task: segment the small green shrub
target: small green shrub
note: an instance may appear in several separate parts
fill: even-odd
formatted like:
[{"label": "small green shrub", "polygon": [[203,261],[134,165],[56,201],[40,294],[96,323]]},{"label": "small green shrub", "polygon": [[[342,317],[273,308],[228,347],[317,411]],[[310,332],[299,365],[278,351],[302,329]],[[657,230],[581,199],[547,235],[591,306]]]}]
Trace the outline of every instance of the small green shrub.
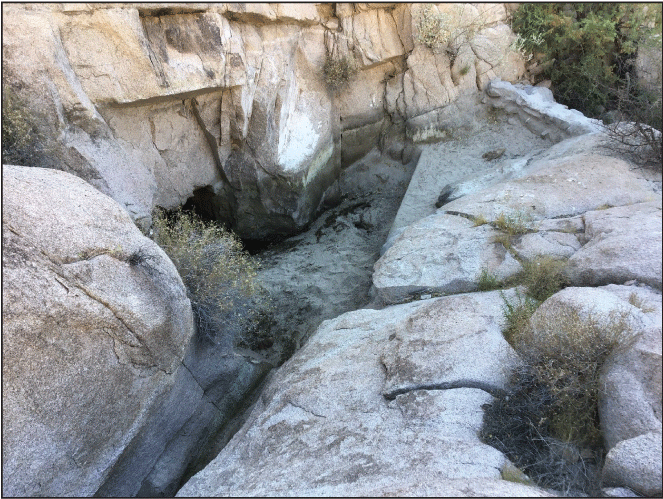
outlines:
[{"label": "small green shrub", "polygon": [[2,89],[2,163],[26,166],[41,166],[43,162],[45,139],[37,127],[38,119],[37,115],[28,108],[8,84],[3,84]]},{"label": "small green shrub", "polygon": [[478,278],[478,291],[489,291],[493,290],[498,289],[503,285],[496,275],[491,273],[486,269],[482,269],[480,274]]},{"label": "small green shrub", "polygon": [[266,299],[265,294],[257,279],[258,264],[242,247],[241,243],[235,235],[213,223],[202,222],[196,215],[179,210],[169,216],[163,210],[156,210],[153,219],[154,239],[170,257],[178,271],[187,289],[196,318],[199,334],[218,344],[230,347],[246,340],[248,333],[258,320]]},{"label": "small green shrub", "polygon": [[464,76],[468,74],[470,70],[470,66],[466,64],[459,70],[459,74],[462,76]]},{"label": "small green shrub", "polygon": [[536,257],[531,260],[522,262],[523,270],[516,275],[513,279],[519,284],[526,286],[528,295],[536,300],[542,302],[563,288],[568,284],[568,280],[565,275],[567,264],[566,259],[559,259],[544,255]]},{"label": "small green shrub", "polygon": [[356,61],[349,56],[342,56],[327,54],[323,67],[324,80],[330,90],[337,90],[345,87],[357,73]]},{"label": "small green shrub", "polygon": [[516,295],[516,301],[511,302],[502,294],[504,304],[503,309],[505,323],[502,329],[502,333],[507,342],[513,347],[519,340],[522,337],[530,334],[530,318],[539,306],[540,302],[526,295],[524,296],[517,290]]},{"label": "small green shrub", "polygon": [[431,5],[427,5],[421,12],[417,20],[416,27],[415,41],[432,49],[438,49],[447,45],[451,37],[452,33],[450,27],[451,21],[448,15],[440,12]]},{"label": "small green shrub", "polygon": [[510,236],[524,234],[530,232],[531,217],[522,212],[518,212],[510,214],[505,214],[502,211],[493,223],[495,227],[503,231]]}]

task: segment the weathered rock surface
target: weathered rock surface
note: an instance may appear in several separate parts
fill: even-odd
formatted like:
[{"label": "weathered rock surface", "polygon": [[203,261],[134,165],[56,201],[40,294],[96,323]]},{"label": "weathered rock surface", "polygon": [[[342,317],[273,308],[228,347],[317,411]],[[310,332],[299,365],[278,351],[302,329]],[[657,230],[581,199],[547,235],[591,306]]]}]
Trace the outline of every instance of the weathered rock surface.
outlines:
[{"label": "weathered rock surface", "polygon": [[[502,454],[480,442],[477,435],[482,421],[481,405],[491,400],[489,392],[501,389],[505,380],[501,367],[515,360],[499,329],[502,300],[498,292],[457,296],[400,305],[378,311],[366,309],[348,313],[324,323],[304,347],[275,374],[254,409],[248,422],[209,466],[194,477],[177,493],[182,496],[201,495],[445,495],[449,494],[514,495],[546,495],[538,488],[502,481],[499,469],[509,463]],[[464,359],[479,352],[485,361],[469,363]],[[421,388],[435,383],[446,389]]]},{"label": "weathered rock surface", "polygon": [[660,496],[662,491],[662,459],[661,449],[663,444],[660,431],[645,434],[620,442],[608,452],[603,470],[603,479],[606,484],[616,484],[627,487],[645,496],[656,497]]},{"label": "weathered rock surface", "polygon": [[125,211],[116,202],[70,174],[49,169],[3,166],[3,494],[29,496],[94,495],[132,439],[144,430],[174,384],[188,342],[194,332],[191,309],[185,290],[174,266],[159,247],[141,234]]},{"label": "weathered rock surface", "polygon": [[569,109],[565,106],[555,102],[551,90],[541,86],[534,86],[519,84],[513,85],[507,81],[502,81],[493,79],[486,87],[487,100],[492,106],[504,109],[508,113],[515,116],[534,133],[547,137],[556,142],[574,136],[600,131],[601,126],[599,121],[584,116],[580,111]]},{"label": "weathered rock surface", "polygon": [[[437,53],[413,39],[420,6],[405,4],[364,4],[360,7],[310,3],[296,8],[287,4],[101,4],[97,5],[3,4],[3,78],[40,116],[40,126],[49,138],[50,165],[74,173],[117,200],[143,228],[149,227],[153,207],[175,208],[190,199],[201,212],[224,221],[244,238],[259,239],[298,232],[308,224],[326,200],[343,164],[348,165],[376,146],[405,135],[406,122],[453,102],[461,91],[481,89],[491,77],[516,81],[524,72],[522,58],[510,48],[511,34],[504,5],[449,4],[437,6],[462,28],[474,22],[476,37],[457,39],[452,49],[459,53],[453,65],[446,53]],[[322,68],[328,53],[353,58],[359,73],[341,93],[325,87]]]},{"label": "weathered rock surface", "polygon": [[[479,273],[484,269],[502,279],[516,273],[520,268],[519,260],[545,255],[569,258],[569,278],[576,285],[622,284],[635,278],[657,288],[661,288],[661,201],[653,186],[626,161],[596,153],[594,136],[586,135],[561,142],[534,156],[520,168],[506,168],[501,182],[496,174],[487,174],[489,186],[445,204],[435,213],[399,230],[395,239],[387,244],[388,249],[376,264],[373,280],[377,293],[385,303],[397,303],[413,293],[430,292],[443,293],[476,291]],[[530,232],[513,238],[511,252],[494,240],[502,231],[487,224],[478,225],[472,220],[495,221],[500,215],[520,219]],[[416,210],[416,200],[407,218],[415,218],[422,210]],[[581,153],[583,140],[589,152]]]}]

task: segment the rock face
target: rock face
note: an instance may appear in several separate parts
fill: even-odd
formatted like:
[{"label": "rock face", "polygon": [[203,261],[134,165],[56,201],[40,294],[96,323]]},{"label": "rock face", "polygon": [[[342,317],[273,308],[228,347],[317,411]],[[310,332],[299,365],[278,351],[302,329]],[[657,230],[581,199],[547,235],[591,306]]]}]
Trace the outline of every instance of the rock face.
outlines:
[{"label": "rock face", "polygon": [[242,420],[237,418],[253,389],[273,366],[248,359],[195,334],[190,304],[177,270],[159,247],[140,233],[124,210],[111,199],[69,173],[48,169],[4,166],[3,179],[3,492],[9,495],[90,496],[174,495],[186,470],[210,459],[208,442],[225,443]]},{"label": "rock face", "polygon": [[[534,150],[510,153],[508,143],[457,156],[452,148],[461,148],[465,138],[421,146],[420,164],[428,170],[405,195],[402,214],[373,273],[376,309],[357,310],[324,322],[305,346],[274,374],[245,424],[216,458],[177,493],[181,496],[242,495],[544,495],[522,476],[513,484],[513,464],[477,439],[483,405],[505,395],[507,374],[519,359],[500,333],[504,318],[502,293],[511,301],[517,290],[476,292],[481,269],[505,278],[539,255],[567,259],[570,285],[544,302],[532,317],[535,334],[559,334],[555,318],[560,309],[577,311],[581,320],[611,321],[620,313],[634,338],[611,356],[601,372],[600,416],[608,457],[603,475],[604,487],[628,487],[642,494],[657,494],[660,483],[661,359],[660,174],[652,175],[605,151],[601,133],[568,127],[541,114],[540,123],[571,135],[546,148],[545,137]],[[464,178],[446,160],[446,150],[457,158],[470,158],[477,176]],[[453,185],[451,200],[434,211],[442,186]],[[496,222],[502,213],[511,226],[522,226],[510,235]],[[503,117],[515,127],[520,121],[515,107]],[[487,151],[505,149],[494,161],[481,158]],[[437,173],[445,178],[425,182]],[[487,129],[469,126],[483,135]],[[573,113],[569,119],[584,121]]]},{"label": "rock face", "polygon": [[[492,399],[489,393],[501,390],[505,380],[501,368],[514,360],[513,353],[500,334],[501,298],[498,292],[477,295],[462,295],[400,305],[380,311],[367,309],[345,314],[333,320],[325,321],[308,343],[278,371],[256,405],[246,425],[210,465],[192,479],[177,494],[183,496],[246,495],[371,495],[547,495],[534,487],[502,481],[499,470],[509,464],[503,455],[477,439],[482,420],[481,405]],[[471,351],[479,352],[483,360],[469,363],[462,354]],[[455,389],[439,390],[431,388],[435,383]]]},{"label": "rock face", "polygon": [[[119,202],[142,228],[149,227],[154,206],[170,209],[189,201],[207,216],[223,220],[243,238],[260,239],[301,231],[331,194],[342,164],[348,165],[376,146],[408,135],[422,137],[442,133],[446,126],[439,112],[464,92],[482,89],[492,77],[515,81],[525,72],[521,57],[509,47],[513,37],[506,23],[507,13],[503,4],[442,4],[433,8],[443,12],[461,32],[476,32],[475,37],[455,37],[448,49],[457,55],[452,63],[446,50],[433,50],[414,38],[423,7],[417,4],[309,4],[294,6],[286,4],[78,4],[74,5],[8,4],[3,6],[3,78],[31,108],[40,111],[40,126],[48,137],[52,166],[76,174]],[[351,59],[359,72],[342,91],[333,91],[325,85],[323,69],[327,57]]]},{"label": "rock face", "polygon": [[142,235],[122,208],[85,182],[69,174],[47,169],[3,166],[3,494],[31,496],[93,495],[109,474],[111,468],[135,436],[144,430],[177,378],[178,369],[193,331],[191,309],[183,284],[171,262],[157,245]]},{"label": "rock face", "polygon": [[[560,142],[518,171],[511,171],[503,181],[447,203],[433,214],[415,222],[402,231],[376,265],[373,281],[379,296],[386,303],[397,303],[414,293],[452,293],[476,290],[479,274],[483,268],[502,279],[515,274],[521,268],[518,260],[544,254],[569,257],[569,277],[575,285],[597,285],[626,282],[635,279],[661,289],[661,197],[653,191],[651,184],[626,161],[598,154],[594,148],[594,137],[590,134]],[[495,221],[501,214],[521,221],[527,233],[515,237],[509,252],[496,238],[504,231],[485,223]],[[439,248],[436,252],[426,251],[431,247]],[[584,140],[585,152],[579,152]]]}]

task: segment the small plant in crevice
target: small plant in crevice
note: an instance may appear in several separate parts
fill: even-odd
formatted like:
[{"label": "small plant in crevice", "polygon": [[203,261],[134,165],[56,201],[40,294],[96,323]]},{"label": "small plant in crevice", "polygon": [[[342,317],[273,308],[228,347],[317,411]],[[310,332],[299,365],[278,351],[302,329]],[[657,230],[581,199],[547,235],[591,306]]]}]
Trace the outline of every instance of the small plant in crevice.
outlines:
[{"label": "small plant in crevice", "polygon": [[447,14],[439,12],[434,6],[428,5],[422,11],[417,20],[416,27],[415,40],[420,43],[432,49],[437,49],[445,46],[450,40],[452,33],[450,28],[451,20]]},{"label": "small plant in crevice", "polygon": [[350,56],[328,53],[323,64],[323,70],[324,80],[328,88],[335,91],[346,87],[358,71],[355,60]]},{"label": "small plant in crevice", "polygon": [[551,296],[562,289],[569,283],[565,273],[567,266],[567,260],[553,257],[546,255],[539,255],[534,258],[521,262],[523,269],[510,280],[527,288],[526,294],[541,303]]},{"label": "small plant in crevice", "polygon": [[204,222],[192,213],[184,212],[180,209],[169,215],[158,209],[153,216],[153,237],[174,263],[187,289],[196,321],[198,334],[216,344],[230,348],[240,343],[251,344],[251,331],[255,336],[255,328],[268,304],[268,297],[257,279],[258,264],[255,259],[243,250],[241,242],[235,235],[212,222]]},{"label": "small plant in crevice", "polygon": [[483,268],[477,280],[477,287],[478,291],[489,291],[498,289],[502,287],[502,283],[496,275]]},{"label": "small plant in crevice", "polygon": [[511,302],[502,294],[505,323],[502,329],[502,333],[507,342],[513,346],[530,326],[530,318],[541,303],[530,296],[523,295],[518,289],[516,292],[516,301]]},{"label": "small plant in crevice", "polygon": [[493,223],[495,227],[511,236],[524,234],[530,232],[531,217],[521,211],[510,214],[500,213]]},{"label": "small plant in crevice", "polygon": [[629,296],[628,301],[629,303],[639,309],[644,313],[648,313],[655,312],[656,308],[652,306],[644,300],[636,293],[632,292]]},{"label": "small plant in crevice", "polygon": [[489,222],[483,214],[478,214],[480,215],[475,216],[473,220],[473,227],[475,227],[487,224]]}]

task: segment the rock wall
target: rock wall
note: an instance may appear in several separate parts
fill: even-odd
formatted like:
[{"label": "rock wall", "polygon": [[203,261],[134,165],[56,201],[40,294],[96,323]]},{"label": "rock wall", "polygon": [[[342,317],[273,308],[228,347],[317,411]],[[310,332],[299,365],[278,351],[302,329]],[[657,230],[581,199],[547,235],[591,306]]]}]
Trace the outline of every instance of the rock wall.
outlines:
[{"label": "rock wall", "polygon": [[142,235],[119,205],[80,179],[61,171],[3,165],[3,259],[2,343],[3,349],[3,494],[13,496],[89,496],[95,493],[132,440],[148,428],[179,377],[181,362],[194,331],[191,307],[183,284],[172,262],[156,244]]},{"label": "rock wall", "polygon": [[[193,197],[201,212],[227,222],[241,237],[255,239],[296,232],[307,224],[323,203],[333,201],[340,169],[379,145],[410,138],[419,139],[444,134],[444,122],[431,126],[436,113],[466,91],[482,89],[492,77],[515,81],[525,73],[522,59],[509,48],[513,37],[506,23],[508,13],[503,4],[435,4],[455,28],[453,40],[446,47],[432,49],[416,40],[423,4],[136,4],[3,4],[3,83],[9,84],[32,109],[39,110],[54,166],[82,177],[125,207],[140,226],[149,227],[153,207],[175,208]],[[350,57],[359,71],[344,89],[335,92],[326,86],[322,70],[327,54]]]}]

